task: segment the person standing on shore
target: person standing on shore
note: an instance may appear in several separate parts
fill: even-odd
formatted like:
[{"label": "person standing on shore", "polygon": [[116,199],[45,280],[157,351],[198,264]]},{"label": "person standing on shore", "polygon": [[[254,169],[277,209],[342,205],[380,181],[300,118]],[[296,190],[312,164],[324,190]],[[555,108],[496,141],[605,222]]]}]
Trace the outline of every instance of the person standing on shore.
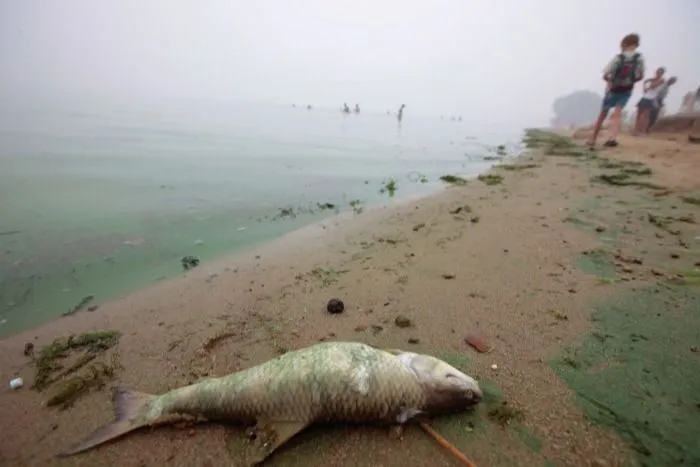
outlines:
[{"label": "person standing on shore", "polygon": [[665,82],[663,76],[666,70],[660,66],[656,71],[655,76],[645,81],[643,86],[644,92],[643,96],[637,104],[637,111],[635,127],[633,132],[634,136],[642,133],[647,134],[650,126],[651,112],[653,110],[660,91]]},{"label": "person standing on shore", "polygon": [[603,71],[603,78],[606,82],[606,92],[602,104],[602,108],[595,125],[593,134],[587,143],[590,148],[594,147],[602,126],[607,117],[610,110],[614,108],[612,119],[612,132],[603,146],[614,147],[618,145],[616,138],[620,132],[622,111],[631,96],[635,84],[644,78],[644,60],[641,53],[637,52],[640,42],[639,34],[629,34],[621,40],[621,52],[612,59],[605,67]]},{"label": "person standing on shore", "polygon": [[405,104],[402,104],[397,114],[397,119],[400,124],[402,122],[403,112],[404,107],[405,109]]},{"label": "person standing on shore", "polygon": [[670,86],[671,86],[677,82],[677,77],[674,76],[668,79],[661,87],[654,103],[654,106],[651,110],[650,115],[650,119],[649,124],[647,128],[647,133],[649,132],[655,123],[659,116],[664,106],[664,102],[666,97],[667,97]]}]

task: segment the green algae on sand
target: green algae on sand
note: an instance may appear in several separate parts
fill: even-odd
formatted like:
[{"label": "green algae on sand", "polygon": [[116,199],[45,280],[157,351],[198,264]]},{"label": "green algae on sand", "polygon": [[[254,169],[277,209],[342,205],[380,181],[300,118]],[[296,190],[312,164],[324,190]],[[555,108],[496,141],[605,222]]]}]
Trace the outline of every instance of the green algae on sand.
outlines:
[{"label": "green algae on sand", "polygon": [[691,350],[700,343],[700,292],[695,288],[663,284],[630,291],[614,299],[602,302],[595,306],[593,317],[598,329],[584,338],[580,345],[566,351],[570,355],[575,355],[576,365],[568,365],[561,357],[551,360],[552,367],[574,391],[589,420],[617,431],[637,454],[641,466],[700,465],[700,426],[697,422],[700,412],[700,358]]},{"label": "green algae on sand", "polygon": [[[122,333],[116,331],[98,331],[54,339],[52,343],[42,347],[37,357],[32,360],[37,370],[32,388],[38,391],[43,391],[56,383],[58,388],[47,402],[47,406],[60,405],[65,407],[71,404],[81,395],[91,388],[103,386],[106,380],[112,378],[121,366],[118,361],[118,357],[114,353],[109,364],[93,360],[117,344]],[[67,363],[69,358],[81,352],[79,356]],[[75,374],[85,366],[88,368],[81,374]]]}]

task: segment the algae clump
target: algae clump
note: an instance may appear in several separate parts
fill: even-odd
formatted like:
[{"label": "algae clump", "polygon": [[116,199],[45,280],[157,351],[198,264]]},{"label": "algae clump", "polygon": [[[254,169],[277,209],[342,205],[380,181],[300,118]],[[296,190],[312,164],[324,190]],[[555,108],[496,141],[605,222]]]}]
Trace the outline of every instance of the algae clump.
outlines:
[{"label": "algae clump", "polygon": [[490,186],[500,184],[503,180],[503,176],[496,174],[487,174],[485,175],[480,175],[478,176],[478,180]]},{"label": "algae clump", "polygon": [[462,186],[468,184],[467,180],[461,177],[455,175],[447,174],[449,175],[444,175],[440,177],[440,180],[446,183],[449,183],[455,185]]},{"label": "algae clump", "polygon": [[[102,353],[116,345],[122,334],[117,331],[98,331],[54,339],[52,343],[43,347],[34,361],[36,369],[36,376],[32,388],[38,391],[42,391],[59,380],[74,373],[89,363]],[[81,355],[67,367],[62,363],[75,352],[83,351]]]}]

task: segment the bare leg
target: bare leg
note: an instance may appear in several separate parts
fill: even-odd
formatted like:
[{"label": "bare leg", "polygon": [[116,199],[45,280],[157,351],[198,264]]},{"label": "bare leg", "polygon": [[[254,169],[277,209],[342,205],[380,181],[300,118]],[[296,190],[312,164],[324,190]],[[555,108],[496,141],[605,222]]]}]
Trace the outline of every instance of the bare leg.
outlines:
[{"label": "bare leg", "polygon": [[632,133],[634,136],[638,135],[641,130],[641,117],[643,112],[638,106],[635,120],[635,124]]},{"label": "bare leg", "polygon": [[591,147],[594,146],[601,129],[603,123],[607,117],[609,110],[604,108],[600,113],[597,120],[595,124],[593,133],[591,137],[586,144]]},{"label": "bare leg", "polygon": [[649,109],[639,110],[639,121],[638,132],[641,133],[647,133],[647,129],[649,125],[649,121],[650,113]]},{"label": "bare leg", "polygon": [[612,124],[611,133],[608,139],[610,141],[615,141],[620,133],[621,127],[621,119],[622,107],[615,107],[613,111],[612,119]]}]

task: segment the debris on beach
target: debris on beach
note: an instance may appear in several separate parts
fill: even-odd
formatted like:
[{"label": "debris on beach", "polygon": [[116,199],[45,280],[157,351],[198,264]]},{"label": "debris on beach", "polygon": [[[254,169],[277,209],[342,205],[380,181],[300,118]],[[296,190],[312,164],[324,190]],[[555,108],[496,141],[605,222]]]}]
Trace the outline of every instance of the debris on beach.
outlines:
[{"label": "debris on beach", "polygon": [[395,319],[394,321],[396,326],[400,328],[406,328],[414,326],[412,320],[404,315],[398,315]]},{"label": "debris on beach", "polygon": [[29,357],[33,357],[34,355],[34,344],[31,342],[26,342],[24,348],[24,355]]},{"label": "debris on beach", "polygon": [[390,179],[386,181],[382,184],[382,188],[379,191],[380,194],[388,194],[389,197],[393,197],[398,188],[397,183],[393,178],[390,178]]},{"label": "debris on beach", "polygon": [[337,209],[335,204],[327,202],[323,203],[317,203],[317,205],[318,209],[322,211],[325,210],[335,210]]},{"label": "debris on beach", "polygon": [[94,298],[91,294],[82,298],[79,303],[61,315],[64,317],[72,315],[80,311],[88,305]]},{"label": "debris on beach", "polygon": [[453,273],[443,273],[441,276],[443,279],[450,280],[455,278],[457,276]]},{"label": "debris on beach", "polygon": [[[37,356],[32,359],[36,369],[36,375],[31,389],[42,391],[63,378],[76,372],[118,343],[121,333],[117,331],[97,331],[55,339],[51,344],[42,347]],[[75,352],[84,352],[69,365],[65,367],[63,363]]]},{"label": "debris on beach", "polygon": [[12,390],[17,390],[24,386],[23,385],[24,383],[22,378],[20,377],[16,377],[9,382],[9,385]]},{"label": "debris on beach", "polygon": [[538,164],[530,163],[526,163],[524,164],[499,164],[494,166],[494,168],[500,169],[508,171],[517,171],[537,168],[542,167]]},{"label": "debris on beach", "polygon": [[461,212],[467,213],[471,213],[472,209],[469,205],[465,204],[466,205],[459,206],[449,211],[450,214],[456,215],[460,213]]},{"label": "debris on beach", "polygon": [[550,313],[556,320],[561,321],[568,321],[568,315],[556,309],[552,309],[551,308]]},{"label": "debris on beach", "polygon": [[330,299],[327,304],[327,309],[328,313],[334,314],[338,314],[343,312],[345,307],[344,308],[344,303],[339,299]]},{"label": "debris on beach", "polygon": [[59,406],[63,409],[70,407],[77,399],[92,389],[100,389],[104,387],[107,381],[114,378],[117,370],[123,369],[118,359],[118,354],[114,353],[111,358],[109,364],[102,362],[95,362],[88,366],[85,372],[80,375],[75,375],[67,379],[57,382],[57,387],[46,403],[47,407]]},{"label": "debris on beach", "polygon": [[470,334],[465,337],[465,342],[476,350],[480,353],[484,353],[488,352],[489,348],[484,339],[476,335]]},{"label": "debris on beach", "polygon": [[636,186],[658,190],[662,190],[666,188],[648,181],[632,179],[630,173],[622,172],[611,174],[601,174],[592,178],[591,181],[596,182],[601,182],[615,186]]},{"label": "debris on beach", "polygon": [[487,185],[491,186],[499,184],[503,181],[503,176],[496,174],[484,174],[477,176],[478,180],[486,184]]},{"label": "debris on beach", "polygon": [[358,199],[354,199],[349,202],[349,204],[355,214],[361,214],[363,211],[362,201]]},{"label": "debris on beach", "polygon": [[286,206],[288,207],[278,208],[278,214],[273,217],[273,221],[274,220],[281,218],[296,218],[297,216],[292,206]]},{"label": "debris on beach", "polygon": [[184,270],[188,270],[197,266],[198,266],[200,261],[198,257],[194,256],[188,256],[190,255],[183,257],[181,260],[181,264]]},{"label": "debris on beach", "polygon": [[440,180],[446,183],[447,183],[458,186],[462,186],[467,185],[468,181],[465,179],[461,177],[455,175],[447,174],[449,175],[444,175],[440,177]]}]

